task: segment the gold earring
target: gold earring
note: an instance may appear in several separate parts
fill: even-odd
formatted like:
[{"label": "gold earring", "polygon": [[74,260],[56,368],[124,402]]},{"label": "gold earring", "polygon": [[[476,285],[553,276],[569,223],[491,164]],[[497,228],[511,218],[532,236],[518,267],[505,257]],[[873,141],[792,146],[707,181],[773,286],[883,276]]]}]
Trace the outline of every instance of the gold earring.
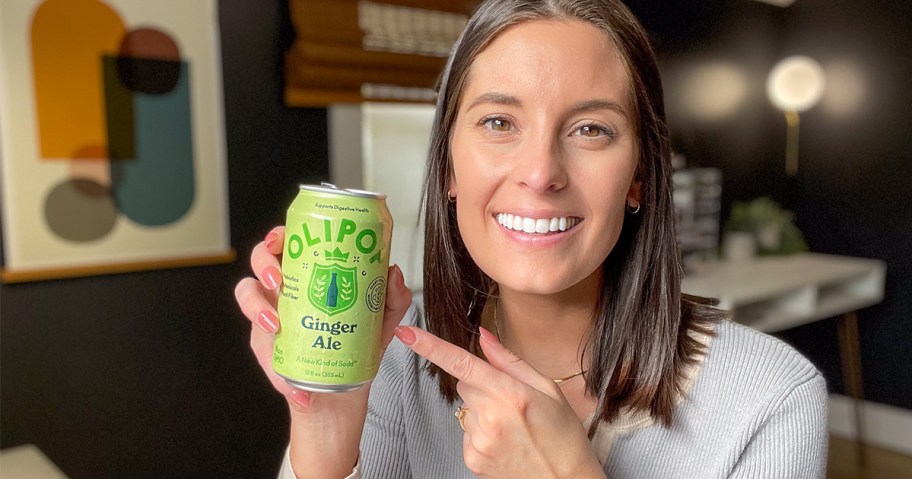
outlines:
[{"label": "gold earring", "polygon": [[630,203],[627,203],[626,208],[627,212],[632,215],[635,215],[640,211],[641,205],[638,201],[635,207],[631,207]]}]

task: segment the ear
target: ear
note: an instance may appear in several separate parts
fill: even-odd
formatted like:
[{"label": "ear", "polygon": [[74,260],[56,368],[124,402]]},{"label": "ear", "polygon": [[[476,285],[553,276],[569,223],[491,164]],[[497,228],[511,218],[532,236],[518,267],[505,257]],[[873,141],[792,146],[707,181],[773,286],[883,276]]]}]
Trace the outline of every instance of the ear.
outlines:
[{"label": "ear", "polygon": [[626,201],[628,205],[636,204],[637,205],[641,203],[642,199],[642,183],[635,178],[631,185],[629,189],[626,197]]}]

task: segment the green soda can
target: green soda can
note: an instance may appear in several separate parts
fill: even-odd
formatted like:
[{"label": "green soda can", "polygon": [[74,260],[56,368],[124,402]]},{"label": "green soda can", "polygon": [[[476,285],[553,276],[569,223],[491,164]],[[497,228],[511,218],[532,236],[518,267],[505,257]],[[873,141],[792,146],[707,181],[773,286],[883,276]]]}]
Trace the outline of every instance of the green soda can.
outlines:
[{"label": "green soda can", "polygon": [[358,190],[341,189],[323,182],[320,186],[301,184],[299,194],[288,209],[282,262],[283,282],[278,300],[280,328],[275,337],[273,370],[296,388],[319,392],[341,392],[355,389],[373,380],[379,368],[381,336],[393,222],[385,201],[386,195]]}]

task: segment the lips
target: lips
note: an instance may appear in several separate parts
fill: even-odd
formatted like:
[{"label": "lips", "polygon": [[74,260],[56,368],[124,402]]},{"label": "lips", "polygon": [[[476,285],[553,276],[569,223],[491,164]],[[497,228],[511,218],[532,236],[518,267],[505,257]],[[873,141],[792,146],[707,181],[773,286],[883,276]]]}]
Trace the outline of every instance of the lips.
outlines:
[{"label": "lips", "polygon": [[567,216],[544,218],[536,218],[524,217],[507,213],[497,213],[496,218],[497,222],[507,229],[522,232],[528,234],[545,234],[559,232],[563,232],[571,229],[579,223],[583,219],[573,216]]}]

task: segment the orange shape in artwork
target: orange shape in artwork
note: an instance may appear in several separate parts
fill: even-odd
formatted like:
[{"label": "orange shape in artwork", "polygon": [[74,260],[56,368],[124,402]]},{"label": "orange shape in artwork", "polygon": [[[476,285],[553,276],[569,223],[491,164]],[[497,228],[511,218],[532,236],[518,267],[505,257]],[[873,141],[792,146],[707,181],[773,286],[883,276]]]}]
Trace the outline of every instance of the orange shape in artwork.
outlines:
[{"label": "orange shape in artwork", "polygon": [[47,159],[93,158],[107,159],[107,141],[102,55],[116,56],[126,29],[118,13],[106,4],[97,0],[46,0],[35,12],[31,28],[32,54],[40,152],[40,157]]}]

